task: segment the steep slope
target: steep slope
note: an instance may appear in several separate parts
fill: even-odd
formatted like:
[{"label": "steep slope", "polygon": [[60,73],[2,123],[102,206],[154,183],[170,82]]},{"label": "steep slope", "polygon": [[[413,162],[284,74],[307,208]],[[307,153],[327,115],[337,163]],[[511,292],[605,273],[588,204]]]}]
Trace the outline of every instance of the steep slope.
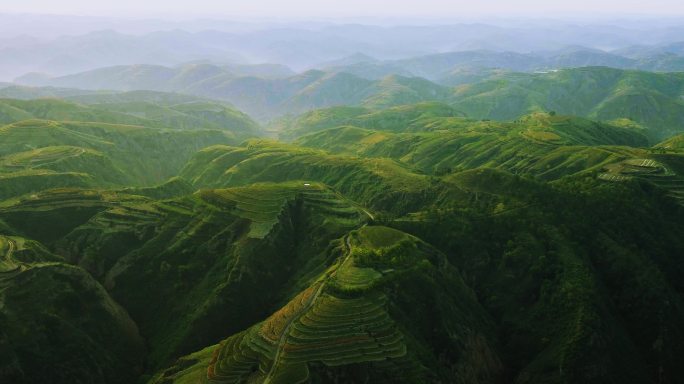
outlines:
[{"label": "steep slope", "polygon": [[[683,210],[667,188],[676,187],[684,168],[681,154],[672,149],[629,148],[625,144],[643,142],[643,137],[629,129],[569,117],[535,114],[511,123],[477,122],[458,117],[410,114],[411,125],[389,115],[366,120],[387,130],[352,127],[333,128],[302,138],[330,136],[330,142],[381,134],[388,142],[405,136],[431,144],[405,153],[430,160],[447,135],[471,136],[472,151],[498,161],[501,169],[477,168],[427,176],[395,161],[354,157],[261,140],[248,141],[240,147],[214,146],[199,151],[182,171],[183,177],[157,187],[107,191],[63,189],[37,193],[0,203],[0,232],[41,242],[50,252],[91,273],[130,314],[149,348],[145,363],[143,381],[162,382],[333,382],[456,382],[577,383],[681,381],[684,311],[681,254],[684,245]],[[559,166],[554,177],[540,160],[561,149],[575,167]],[[602,173],[640,171],[634,177],[607,183]],[[521,173],[541,174],[537,181],[508,173],[516,164],[529,164]],[[610,153],[613,158],[595,162],[588,153]]]},{"label": "steep slope", "polygon": [[144,120],[125,114],[113,112],[94,110],[88,107],[58,99],[19,100],[15,99],[0,99],[0,104],[4,109],[18,111],[14,113],[3,114],[1,122],[5,124],[30,119],[61,120],[97,122],[106,122],[124,124],[143,124]]},{"label": "steep slope", "polygon": [[451,90],[423,79],[393,75],[374,81],[343,72],[328,72],[312,70],[288,77],[261,77],[254,75],[234,75],[220,67],[204,64],[194,64],[173,68],[150,66],[129,66],[105,68],[49,80],[39,84],[55,86],[88,89],[109,89],[125,91],[142,90],[177,92],[227,101],[261,121],[267,121],[276,117],[301,113],[314,109],[340,105],[365,105],[376,108],[426,101],[447,99],[451,94]]},{"label": "steep slope", "polygon": [[[497,171],[477,169],[449,176],[450,181],[477,195],[467,207],[433,211],[421,215],[393,221],[392,225],[422,238],[446,252],[451,262],[462,270],[465,277],[497,324],[503,364],[507,367],[505,382],[528,383],[600,383],[613,380],[632,383],[667,381],[678,382],[680,369],[677,361],[683,352],[677,341],[684,336],[680,318],[684,315],[681,284],[677,277],[683,269],[677,255],[684,244],[679,237],[682,211],[664,194],[646,184],[632,183],[607,183],[588,176],[561,180],[552,187]],[[527,203],[521,206],[515,203],[521,199]]]},{"label": "steep slope", "polygon": [[114,297],[129,311],[149,345],[148,367],[152,368],[207,344],[214,343],[256,321],[285,297],[312,273],[318,274],[327,262],[329,242],[361,224],[368,217],[345,199],[322,185],[295,182],[286,184],[265,184],[225,190],[209,190],[159,202],[144,197],[111,192],[60,190],[45,192],[8,204],[0,210],[0,219],[12,230],[43,242],[72,263],[80,265],[104,283]]},{"label": "steep slope", "polygon": [[519,174],[526,174],[552,180],[579,172],[597,171],[607,164],[623,159],[646,155],[646,151],[628,147],[647,146],[647,140],[639,132],[583,119],[564,116],[554,116],[539,113],[523,117],[512,123],[483,122],[451,117],[422,118],[417,120],[408,118],[402,126],[401,122],[404,117],[400,112],[392,116],[387,110],[385,119],[416,133],[394,133],[392,124],[385,131],[382,125],[376,124],[376,131],[350,126],[329,129],[299,138],[297,144],[323,149],[336,153],[374,158],[391,158],[432,174],[444,174],[452,171],[486,166],[500,168]]},{"label": "steep slope", "polygon": [[303,113],[310,110],[332,106],[367,106],[371,108],[378,108],[430,100],[441,100],[452,93],[449,89],[422,79],[392,76],[376,81],[367,80],[344,72],[330,73],[312,70],[299,75],[283,79],[263,79],[251,77],[239,78],[226,82],[212,83],[210,89],[194,88],[186,92],[228,101],[260,120],[266,120],[281,116]]},{"label": "steep slope", "polygon": [[257,135],[259,130],[258,125],[246,115],[224,104],[205,101],[197,101],[167,106],[163,106],[153,103],[130,102],[98,104],[90,104],[91,107],[99,110],[117,112],[145,119],[145,125],[173,128],[185,130],[206,129],[227,130],[239,137],[244,138]]},{"label": "steep slope", "polygon": [[599,176],[600,179],[613,182],[625,182],[633,180],[645,181],[654,185],[670,197],[684,207],[684,170],[680,167],[684,159],[684,154],[680,153],[674,154],[653,154],[639,158],[633,158],[620,162],[614,163],[604,167],[603,171]]},{"label": "steep slope", "polygon": [[[599,67],[548,70],[537,73],[513,73],[485,70],[483,74],[468,75],[476,80],[462,85],[463,80],[451,79],[451,84],[459,84],[455,90],[420,78],[392,74],[371,80],[344,72],[326,72],[314,70],[286,78],[267,78],[223,75],[220,69],[199,65],[172,69],[158,69],[161,80],[146,72],[156,73],[154,68],[148,68],[140,74],[137,68],[116,69],[115,75],[106,75],[113,84],[130,81],[133,88],[119,86],[114,89],[143,89],[180,92],[227,101],[263,122],[289,114],[299,114],[313,109],[342,105],[364,106],[375,109],[426,101],[447,102],[470,117],[503,120],[511,120],[528,113],[539,111],[550,111],[607,121],[619,118],[627,118],[648,128],[650,136],[655,142],[679,131],[683,121],[681,96],[684,92],[684,79],[678,73],[655,73]],[[92,89],[93,85],[83,80],[98,74],[84,73],[65,80],[64,86],[82,86]],[[439,77],[453,77],[454,69],[449,67]],[[418,67],[440,65],[438,61],[427,61]],[[149,82],[136,80],[137,75],[150,77]],[[170,71],[171,80],[163,74]]]},{"label": "steep slope", "polygon": [[425,130],[425,121],[432,118],[462,116],[460,112],[445,104],[434,102],[425,102],[392,107],[377,111],[364,108],[342,107],[335,107],[308,112],[289,120],[282,121],[278,126],[280,138],[289,140],[325,129],[348,125],[365,128],[399,132]]},{"label": "steep slope", "polygon": [[[88,106],[60,99],[46,99],[28,100],[0,99],[0,110],[5,111],[0,117],[0,123],[10,123],[30,119],[37,119],[65,121],[97,122],[163,128],[172,128],[184,130],[195,129],[216,129],[230,131],[239,138],[253,137],[259,133],[258,125],[246,115],[225,104],[170,94],[142,92],[124,94],[104,95],[89,97]],[[95,101],[105,101],[100,104]]]},{"label": "steep slope", "polygon": [[130,179],[112,163],[108,157],[96,151],[79,147],[61,146],[49,146],[27,151],[14,153],[0,157],[0,198],[4,199],[46,189],[71,186],[78,187],[111,186],[126,184]]},{"label": "steep slope", "polygon": [[684,150],[684,134],[679,134],[681,135],[674,136],[656,145],[656,148],[660,148],[664,150],[676,150],[674,151]]},{"label": "steep slope", "polygon": [[684,92],[684,76],[678,73],[665,73],[661,74],[594,67],[570,69],[540,74],[514,74],[499,77],[493,80],[457,87],[453,105],[471,117],[504,120],[511,120],[529,112],[540,111],[555,111],[561,114],[582,116],[605,121],[621,118],[627,118],[647,128],[651,140],[658,141],[680,132],[684,116],[681,97]]},{"label": "steep slope", "polygon": [[163,183],[150,187],[130,187],[120,190],[121,193],[148,197],[154,199],[167,199],[176,197],[180,197],[191,194],[196,191],[192,185],[180,177],[174,177]]},{"label": "steep slope", "polygon": [[28,170],[39,170],[85,173],[95,182],[99,180],[109,183],[124,182],[135,185],[148,185],[162,182],[176,174],[194,152],[207,146],[221,143],[230,144],[238,141],[230,132],[213,130],[178,131],[134,126],[99,123],[63,122],[40,120],[26,120],[0,127],[0,154],[5,170],[17,171]]},{"label": "steep slope", "polygon": [[[446,263],[444,256],[418,239],[385,227],[363,227],[344,238],[344,250],[339,250],[339,259],[286,305],[260,323],[213,346],[178,361],[175,366],[160,374],[153,382],[293,383],[333,381],[414,382],[454,381],[453,374],[460,376],[459,382],[494,382],[500,372],[500,363],[487,341],[487,320],[456,271]],[[426,318],[420,320],[414,315],[417,307],[423,308]],[[439,347],[429,347],[440,339],[444,340]],[[427,304],[424,297],[429,297],[432,302]]]},{"label": "steep slope", "polygon": [[326,152],[262,140],[252,140],[239,147],[217,146],[204,149],[191,159],[180,175],[198,188],[211,188],[247,185],[255,182],[301,180],[308,180],[327,184],[361,204],[375,210],[403,212],[417,209],[436,199],[445,199],[448,195],[457,193],[441,182],[413,172],[405,166],[388,159],[363,159],[354,157],[333,155]]},{"label": "steep slope", "polygon": [[116,168],[106,156],[96,151],[78,147],[62,146],[49,146],[23,152],[14,153],[0,158],[0,173],[11,173],[35,170],[48,170],[56,172],[73,172],[87,174],[93,178],[93,182],[99,184],[124,184],[127,179],[123,172]]},{"label": "steep slope", "polygon": [[144,346],[135,324],[128,315],[89,274],[82,269],[67,264],[59,257],[51,253],[38,243],[21,237],[0,235],[0,299],[3,304],[0,308],[0,354],[4,357],[0,363],[0,380],[20,384],[37,382],[70,383],[77,381],[96,383],[130,383],[141,373]]}]

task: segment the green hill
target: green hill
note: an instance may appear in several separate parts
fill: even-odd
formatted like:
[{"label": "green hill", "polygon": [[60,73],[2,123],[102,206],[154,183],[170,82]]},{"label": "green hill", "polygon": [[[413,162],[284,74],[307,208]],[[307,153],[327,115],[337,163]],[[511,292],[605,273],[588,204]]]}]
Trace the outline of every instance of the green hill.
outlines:
[{"label": "green hill", "polygon": [[[348,126],[329,129],[298,138],[297,144],[323,149],[336,153],[374,158],[390,158],[432,174],[442,174],[457,170],[485,167],[496,167],[520,174],[532,175],[546,179],[554,179],[580,172],[599,170],[605,165],[621,159],[644,155],[645,150],[636,149],[647,145],[647,140],[638,131],[566,116],[555,116],[539,113],[523,117],[511,123],[484,122],[455,117],[423,117],[416,119],[405,115],[400,108],[369,115],[383,115],[383,119],[375,120],[394,123],[384,124],[368,124],[372,119],[356,118],[360,125],[378,127],[374,130]],[[414,133],[392,133],[396,125]]]},{"label": "green hill", "polygon": [[145,196],[154,199],[166,199],[176,197],[180,197],[191,194],[196,191],[191,184],[179,177],[174,177],[163,183],[150,187],[136,187],[138,188],[130,187],[119,191],[126,194]]},{"label": "green hill", "polygon": [[[249,117],[223,104],[200,101],[177,103],[186,97],[164,94],[137,93],[128,95],[117,95],[117,99],[154,100],[157,104],[145,101],[114,102],[87,106],[57,99],[26,100],[0,99],[0,121],[10,124],[0,127],[0,197],[6,198],[51,188],[70,187],[103,187],[156,184],[176,175],[192,153],[206,146],[217,144],[235,144],[246,138],[258,135],[260,129]],[[164,127],[175,128],[173,132]]]},{"label": "green hill", "polygon": [[[31,119],[37,119],[63,121],[100,122],[115,124],[134,125],[161,128],[171,128],[183,130],[196,129],[217,129],[229,131],[241,138],[251,137],[258,134],[259,126],[246,115],[224,104],[209,101],[193,100],[188,97],[177,97],[173,94],[145,93],[116,94],[115,101],[108,100],[114,96],[104,95],[90,97],[89,105],[85,105],[59,99],[18,100],[12,99],[0,99],[0,123],[9,123]],[[97,100],[104,103],[93,103]]]},{"label": "green hill", "polygon": [[[670,211],[659,223],[625,234],[623,224],[645,221],[665,200],[654,199],[634,185],[602,183],[594,178],[563,181],[557,188],[492,170],[473,170],[450,176],[449,181],[476,198],[454,211],[442,210],[389,222],[393,225],[432,239],[450,252],[446,262],[420,240],[401,232],[380,227],[363,227],[339,244],[331,265],[274,312],[263,315],[262,320],[215,345],[180,359],[151,382],[299,382],[338,379],[398,382],[422,382],[459,377],[466,382],[489,382],[530,379],[536,382],[598,382],[617,377],[626,382],[647,382],[653,368],[662,363],[665,371],[675,372],[680,349],[674,340],[663,341],[664,361],[652,356],[644,360],[634,351],[651,347],[651,342],[665,326],[673,338],[684,338],[680,320],[684,314],[676,276],[682,271],[670,252],[682,246],[681,238],[657,251],[636,247],[635,240],[655,245],[682,229],[668,227],[682,212]],[[451,296],[458,283],[439,284],[450,263],[456,264],[477,280],[471,281],[478,298],[496,325],[496,336],[490,335],[484,327],[479,340],[467,341],[467,337],[445,338],[437,330],[450,328],[448,323],[430,324],[430,319],[459,319],[449,334],[459,334],[461,327],[474,320],[482,326],[490,320],[470,317],[479,311],[468,303],[465,292]],[[455,366],[444,372],[445,364],[435,365],[435,351],[421,343],[433,339],[424,332],[430,328],[437,331],[435,340],[463,340],[449,349],[465,359],[466,372]],[[616,207],[623,207],[619,223],[603,225],[597,235],[595,223],[584,220],[589,213],[603,224],[612,217]],[[410,313],[429,313],[430,308],[453,309],[450,315],[411,317]],[[444,293],[436,294],[426,285],[419,289],[411,281],[433,281]],[[654,309],[669,313],[660,320],[647,318]],[[654,294],[668,299],[655,303],[648,298]],[[354,318],[358,328],[345,326],[347,318]],[[423,293],[414,299],[403,296],[416,291]],[[399,331],[380,331],[391,324]],[[492,200],[492,212],[481,202]],[[602,367],[607,370],[586,370],[582,367]],[[400,310],[403,302],[413,310]],[[458,297],[457,306],[447,298]],[[584,240],[576,244],[567,237]],[[644,323],[652,324],[652,328],[642,329]],[[559,225],[571,227],[567,233]],[[429,341],[430,346],[445,344]],[[486,341],[495,336],[497,343]]]},{"label": "green hill", "polygon": [[94,383],[130,383],[141,373],[145,346],[136,326],[124,309],[114,302],[104,288],[83,269],[64,263],[63,259],[51,253],[37,242],[20,237],[0,235],[0,296],[3,304],[0,308],[0,339],[3,359],[0,363],[0,376],[4,381],[18,384],[38,382],[68,383],[77,380],[87,380]]},{"label": "green hill", "polygon": [[[340,70],[327,71],[313,70],[289,77],[273,77],[242,76],[226,73],[219,67],[208,65],[191,65],[174,68],[147,66],[135,66],[106,68],[51,80],[50,84],[89,89],[146,90],[184,93],[201,97],[227,101],[261,121],[304,113],[311,110],[336,106],[356,106],[376,109],[421,102],[445,102],[474,119],[512,120],[529,113],[555,111],[560,114],[578,116],[603,121],[628,119],[645,127],[651,140],[658,141],[680,132],[684,117],[681,97],[684,92],[684,77],[679,73],[659,73],[603,67],[588,67],[560,69],[552,63],[547,69],[538,73],[518,73],[487,69],[484,65],[482,72],[468,73],[476,69],[449,66],[453,55],[488,56],[481,52],[439,55],[411,65],[411,59],[402,64],[412,68],[413,75],[394,70],[372,80]],[[576,61],[583,65],[592,64],[595,53],[580,50],[561,55],[559,60],[566,63]],[[446,82],[456,88],[437,84],[419,77],[435,71],[434,66],[441,67],[438,77],[456,77]],[[75,96],[78,101],[89,96]],[[378,63],[361,63],[374,66]],[[104,96],[95,94],[96,99]]]},{"label": "green hill", "polygon": [[73,172],[87,174],[93,179],[93,183],[101,185],[119,185],[124,184],[128,181],[127,176],[113,165],[109,158],[96,151],[79,147],[59,146],[49,146],[23,152],[14,153],[0,158],[0,172],[7,173],[20,173],[33,170],[48,170],[56,172]]},{"label": "green hill", "polygon": [[445,104],[434,102],[424,102],[422,103],[410,104],[388,108],[376,111],[364,108],[344,107],[335,107],[307,112],[293,119],[282,122],[280,129],[280,138],[289,140],[325,129],[348,125],[377,130],[401,132],[425,130],[427,125],[425,121],[433,118],[463,116],[460,112]]},{"label": "green hill", "polygon": [[[54,173],[76,173],[86,175],[89,185],[149,185],[159,183],[175,176],[194,152],[209,145],[238,143],[238,139],[231,132],[215,130],[194,130],[188,131],[168,130],[138,126],[98,123],[72,122],[62,122],[42,120],[26,120],[0,127],[0,170],[5,173],[30,172],[33,177],[42,171],[54,178]],[[63,183],[55,186],[69,186]]]},{"label": "green hill", "polygon": [[[225,190],[209,190],[162,202],[143,197],[118,193],[63,189],[45,192],[11,203],[0,209],[0,219],[14,230],[50,245],[72,263],[80,265],[102,281],[116,300],[127,309],[150,345],[149,362],[154,366],[246,327],[295,288],[299,279],[308,279],[309,273],[319,273],[328,257],[326,250],[329,241],[360,225],[368,216],[343,198],[322,185],[293,182],[285,184],[265,184]],[[242,310],[225,312],[226,304]],[[226,329],[218,324],[231,324]]]},{"label": "green hill", "polygon": [[130,182],[130,178],[114,165],[108,157],[96,151],[79,147],[61,146],[47,146],[28,151],[13,153],[6,156],[0,157],[0,198],[7,198],[47,189],[66,187],[89,187],[123,185]]},{"label": "green hill", "polygon": [[[213,346],[180,360],[172,367],[158,376],[153,382],[221,382],[297,383],[326,380],[332,370],[335,376],[369,380],[376,382],[418,382],[450,380],[455,373],[465,379],[495,379],[500,373],[500,363],[491,346],[486,344],[488,326],[486,318],[454,269],[444,267],[444,256],[419,240],[399,231],[384,227],[364,227],[348,235],[336,261],[308,287],[263,321]],[[463,340],[444,349],[423,348],[422,341],[444,339]],[[446,359],[446,354],[471,356],[452,366],[437,363],[439,355]],[[451,322],[436,323],[427,313],[444,316],[448,313]],[[419,318],[414,314],[419,306],[427,317]]]},{"label": "green hill", "polygon": [[684,150],[684,134],[681,134],[670,138],[656,145],[657,148],[661,148],[667,150],[676,150],[674,151]]},{"label": "green hill", "polygon": [[646,127],[649,135],[654,140],[660,140],[679,132],[684,118],[681,96],[684,92],[684,77],[679,73],[654,73],[595,67],[567,69],[541,74],[515,74],[500,76],[492,80],[457,87],[453,101],[454,106],[471,117],[504,120],[511,120],[528,113],[538,111],[555,111],[560,114],[575,115],[605,121],[620,118],[627,118]]},{"label": "green hill", "polygon": [[95,110],[87,106],[81,105],[58,99],[19,100],[13,99],[0,99],[0,103],[6,108],[13,108],[14,110],[21,111],[21,115],[10,114],[4,117],[3,123],[10,123],[22,120],[35,119],[69,121],[103,122],[123,124],[142,125],[144,120],[126,114],[113,112]]},{"label": "green hill", "polygon": [[[150,103],[162,106],[171,106],[180,104],[204,101],[210,101],[199,97],[185,94],[145,90],[131,91],[103,91],[101,90],[91,94],[63,96],[55,96],[66,100],[80,104],[89,105],[93,104],[97,105],[113,103],[133,103],[137,102],[144,103]],[[39,90],[44,89],[44,87],[35,87],[31,89]],[[81,91],[84,92],[93,92],[91,91]]]},{"label": "green hill", "polygon": [[[530,74],[493,73],[489,81],[461,85],[453,92],[420,79],[394,76],[375,81],[336,72],[311,71],[295,76],[238,76],[218,66],[199,64],[176,68],[122,67],[74,77],[109,82],[138,80],[145,86],[155,81],[216,97],[234,97],[270,116],[285,111],[305,113],[276,120],[268,129],[290,143],[255,137],[261,130],[250,118],[226,104],[194,96],[150,91],[81,93],[68,100],[0,100],[0,203],[0,383],[166,383],[371,383],[546,384],[661,383],[684,384],[684,143],[682,134],[653,141],[680,130],[676,124],[681,94],[678,74],[654,74],[597,68]],[[426,70],[449,65],[450,56],[437,56],[444,62],[414,64]],[[589,53],[565,59],[591,61],[597,57]]]},{"label": "green hill", "polygon": [[308,149],[266,140],[247,141],[242,147],[215,146],[204,149],[191,159],[182,171],[181,176],[199,188],[210,188],[240,186],[257,182],[276,181],[305,180],[324,183],[356,201],[373,209],[402,212],[425,205],[426,199],[452,193],[447,186],[424,175],[415,173],[403,165],[388,159],[362,159],[354,157],[334,155],[318,150]]},{"label": "green hill", "polygon": [[[234,73],[225,68],[207,64],[191,64],[173,68],[145,65],[117,66],[46,80],[44,85],[85,89],[109,89],[121,91],[141,91],[176,92],[229,102],[262,122],[286,115],[295,115],[314,109],[342,105],[363,105],[374,108],[378,108],[424,101],[440,100],[453,94],[450,89],[419,78],[388,75],[379,80],[369,80],[346,72],[310,70],[300,74],[281,77],[261,76],[257,73],[249,74]],[[83,100],[87,97],[75,97],[76,100]],[[96,95],[96,99],[102,99],[103,95]]]},{"label": "green hill", "polygon": [[97,185],[89,174],[73,172],[57,172],[46,170],[27,170],[27,171],[4,173],[0,174],[0,197],[5,199],[45,190],[57,188],[74,187],[87,188],[91,188]]},{"label": "green hill", "polygon": [[[684,307],[678,251],[683,247],[682,211],[674,195],[684,168],[681,154],[626,146],[645,142],[643,137],[629,129],[569,117],[534,114],[510,123],[473,121],[461,117],[418,114],[399,108],[395,113],[413,117],[410,130],[396,132],[400,118],[363,118],[388,130],[345,127],[327,129],[301,138],[348,142],[347,153],[374,135],[362,151],[380,150],[389,142],[408,139],[415,144],[386,146],[411,149],[399,160],[358,157],[264,140],[250,140],[239,146],[211,146],[195,153],[177,177],[155,187],[102,190],[64,188],[34,193],[0,202],[0,231],[7,236],[32,239],[54,258],[98,279],[111,299],[127,311],[147,346],[141,382],[421,382],[452,381],[491,383],[513,381],[599,383],[611,379],[634,383],[654,381],[660,372],[674,383],[681,375],[678,357],[684,344]],[[439,155],[462,166],[443,176],[422,174],[405,156],[438,162]],[[79,137],[83,145],[103,145],[93,132],[105,131],[110,142],[117,135],[103,128],[69,133],[73,125],[59,124],[59,137]],[[548,163],[550,156],[562,152],[573,167]],[[94,347],[121,357],[104,339],[93,339]],[[38,340],[40,350],[60,349],[58,340]],[[115,357],[96,365],[123,371]],[[497,169],[479,167],[486,156],[500,164]],[[460,161],[431,149],[447,144],[444,154],[464,154]],[[27,359],[5,359],[24,370]],[[608,181],[602,174],[628,175],[633,176]],[[28,342],[28,337],[16,332],[14,344]],[[71,382],[88,374],[68,373]],[[608,153],[596,161],[588,153]],[[5,268],[13,270],[17,262],[8,260]],[[463,145],[450,146],[448,137]]]},{"label": "green hill", "polygon": [[[505,381],[556,382],[601,382],[618,378],[625,382],[649,382],[648,376],[662,364],[655,356],[644,358],[632,351],[651,347],[665,323],[674,334],[681,335],[682,330],[676,323],[680,308],[671,312],[668,300],[681,301],[679,285],[673,279],[678,272],[666,271],[679,263],[667,255],[681,244],[668,243],[669,251],[641,247],[635,244],[648,236],[657,236],[647,241],[654,246],[669,242],[660,236],[679,214],[655,223],[649,219],[657,203],[649,196],[650,192],[637,187],[583,180],[557,183],[563,192],[558,194],[536,187],[536,193],[530,195],[530,185],[487,172],[454,175],[454,182],[477,193],[480,199],[492,194],[501,200],[487,216],[474,209],[432,213],[423,220],[403,221],[399,227],[416,235],[441,241],[442,247],[451,251],[453,262],[469,276],[481,302],[499,325],[502,359],[514,369]],[[528,195],[526,206],[516,208],[506,199],[509,190],[520,196]],[[681,353],[674,344],[663,348],[671,371],[676,363],[669,358]],[[669,319],[646,321],[655,310],[670,314]],[[649,222],[641,231],[624,230],[638,222]],[[655,293],[669,298],[657,303],[648,298]],[[627,204],[646,204],[639,209],[626,209]],[[668,202],[662,209],[679,211]],[[452,237],[446,237],[447,228],[453,228]],[[568,238],[583,239],[573,244]],[[586,367],[603,367],[599,371]]]}]

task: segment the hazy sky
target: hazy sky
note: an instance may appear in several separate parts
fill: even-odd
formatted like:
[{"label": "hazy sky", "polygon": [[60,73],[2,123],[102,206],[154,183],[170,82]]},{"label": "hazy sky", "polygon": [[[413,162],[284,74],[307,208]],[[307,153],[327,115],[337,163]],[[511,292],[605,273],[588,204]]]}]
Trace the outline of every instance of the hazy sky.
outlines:
[{"label": "hazy sky", "polygon": [[560,17],[564,14],[583,15],[600,14],[604,16],[625,14],[638,15],[684,15],[684,0],[478,0],[238,0],[66,0],[0,0],[0,12],[18,12],[96,15],[157,15],[216,16],[243,15],[248,16],[284,17],[411,16],[433,16],[438,17],[494,14],[499,15],[513,14],[518,15],[523,14],[541,16],[546,14]]}]

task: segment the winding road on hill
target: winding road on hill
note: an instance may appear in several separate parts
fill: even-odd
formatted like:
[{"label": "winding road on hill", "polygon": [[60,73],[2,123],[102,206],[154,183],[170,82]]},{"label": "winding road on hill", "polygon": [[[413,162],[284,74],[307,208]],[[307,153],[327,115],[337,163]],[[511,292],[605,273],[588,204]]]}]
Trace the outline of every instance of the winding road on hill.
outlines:
[{"label": "winding road on hill", "polygon": [[12,280],[16,275],[27,269],[22,263],[17,264],[12,258],[17,247],[15,241],[5,236],[0,235],[0,239],[7,243],[5,253],[0,260],[0,265],[3,265],[3,269],[0,272],[0,293],[9,287],[8,282]]},{"label": "winding road on hill", "polygon": [[284,348],[289,330],[294,322],[311,309],[322,293],[328,281],[335,276],[337,272],[350,258],[352,254],[350,240],[350,236],[346,234],[344,241],[346,249],[346,254],[342,262],[320,282],[318,287],[313,295],[309,298],[304,306],[294,315],[289,319],[281,334],[276,348],[276,352],[273,359],[273,362],[262,383],[265,384],[270,384],[277,367],[281,358],[281,355]]},{"label": "winding road on hill", "polygon": [[63,161],[66,159],[72,158],[79,157],[86,153],[86,150],[82,148],[78,148],[78,151],[72,153],[62,157],[59,157],[51,161],[30,166],[30,168],[37,168],[47,166],[45,165],[55,164],[59,162]]},{"label": "winding road on hill", "polygon": [[327,187],[336,194],[341,200],[349,202],[353,207],[355,207],[365,213],[371,220],[375,220],[375,219],[374,215],[362,206],[356,203],[345,196],[336,190],[330,187]]},{"label": "winding road on hill", "polygon": [[25,165],[13,163],[9,163],[8,166],[13,167],[25,168],[34,169],[44,167],[44,166],[58,163],[67,159],[79,157],[86,153],[86,149],[81,148],[77,148],[77,151],[72,152],[64,156],[58,157],[45,162],[41,162],[34,164],[30,162]]},{"label": "winding road on hill", "polygon": [[13,254],[16,249],[16,246],[15,241],[7,237],[3,236],[1,238],[5,241],[7,242],[7,250],[4,256],[4,262],[10,264],[14,264],[12,260],[12,258]]},{"label": "winding road on hill", "polygon": [[12,240],[8,238],[6,238],[8,242],[8,250],[6,254],[6,258],[8,261],[11,260],[14,250],[15,252],[16,247],[15,242]]}]

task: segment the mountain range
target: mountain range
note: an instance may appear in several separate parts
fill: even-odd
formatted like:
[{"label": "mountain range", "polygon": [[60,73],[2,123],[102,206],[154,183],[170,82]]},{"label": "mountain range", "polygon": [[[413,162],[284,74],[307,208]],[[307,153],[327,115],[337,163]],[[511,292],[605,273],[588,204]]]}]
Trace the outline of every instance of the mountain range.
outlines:
[{"label": "mountain range", "polygon": [[[292,116],[320,108],[345,105],[377,109],[420,102],[435,101],[447,103],[468,117],[483,119],[510,120],[532,112],[554,112],[639,127],[655,142],[682,131],[684,80],[680,73],[657,73],[601,67],[576,68],[532,73],[521,73],[501,71],[468,72],[456,87],[441,85],[422,78],[390,75],[378,80],[370,80],[344,72],[309,71],[291,77],[273,78],[234,75],[221,67],[210,65],[190,65],[177,68],[149,66],[134,66],[114,67],[31,83],[66,88],[130,90],[135,89],[147,89],[178,92],[228,102],[262,122],[276,119],[285,115]],[[17,87],[6,87],[4,92],[17,94]],[[282,126],[288,122],[280,122],[275,125]]]},{"label": "mountain range", "polygon": [[[652,25],[649,33],[644,33],[642,25],[618,27],[611,25],[585,25],[580,29],[573,23],[548,23],[531,20],[524,25],[517,23],[468,23],[437,25],[395,25],[383,26],[352,23],[343,24],[325,23],[286,23],[275,25],[234,21],[204,20],[202,29],[191,23],[173,23],[150,20],[146,21],[76,18],[65,18],[63,26],[53,18],[0,14],[5,38],[0,39],[0,80],[8,80],[29,72],[38,72],[58,76],[114,65],[150,64],[172,66],[200,60],[226,64],[280,63],[298,70],[320,68],[321,64],[359,53],[385,60],[393,60],[451,52],[475,51],[465,54],[478,56],[477,51],[485,50],[484,58],[476,58],[474,62],[510,62],[514,67],[539,68],[551,65],[569,65],[573,63],[597,65],[613,64],[632,69],[674,70],[681,69],[681,44],[682,28],[677,25]],[[50,32],[38,33],[43,28]]]},{"label": "mountain range", "polygon": [[455,24],[430,22],[396,25],[389,19],[375,25],[323,21],[295,22],[130,19],[0,14],[0,85],[0,383],[201,384],[447,383],[452,384],[684,384],[684,51],[678,19],[620,20],[609,26],[593,21],[499,19]]},{"label": "mountain range", "polygon": [[163,107],[165,116],[186,106],[175,94],[131,93],[94,95],[89,105],[53,100],[2,100],[2,105],[21,119],[0,127],[0,251],[1,378],[15,383],[92,381],[98,383],[272,382],[461,382],[465,383],[534,382],[681,382],[684,306],[680,252],[684,244],[684,157],[678,136],[651,147],[641,129],[555,114],[535,113],[507,122],[472,120],[448,105],[431,102],[374,110],[342,106],[308,113],[283,132],[293,144],[261,138],[262,132],[226,122],[223,129],[188,126],[162,127],[155,118],[137,116],[136,111]]}]

